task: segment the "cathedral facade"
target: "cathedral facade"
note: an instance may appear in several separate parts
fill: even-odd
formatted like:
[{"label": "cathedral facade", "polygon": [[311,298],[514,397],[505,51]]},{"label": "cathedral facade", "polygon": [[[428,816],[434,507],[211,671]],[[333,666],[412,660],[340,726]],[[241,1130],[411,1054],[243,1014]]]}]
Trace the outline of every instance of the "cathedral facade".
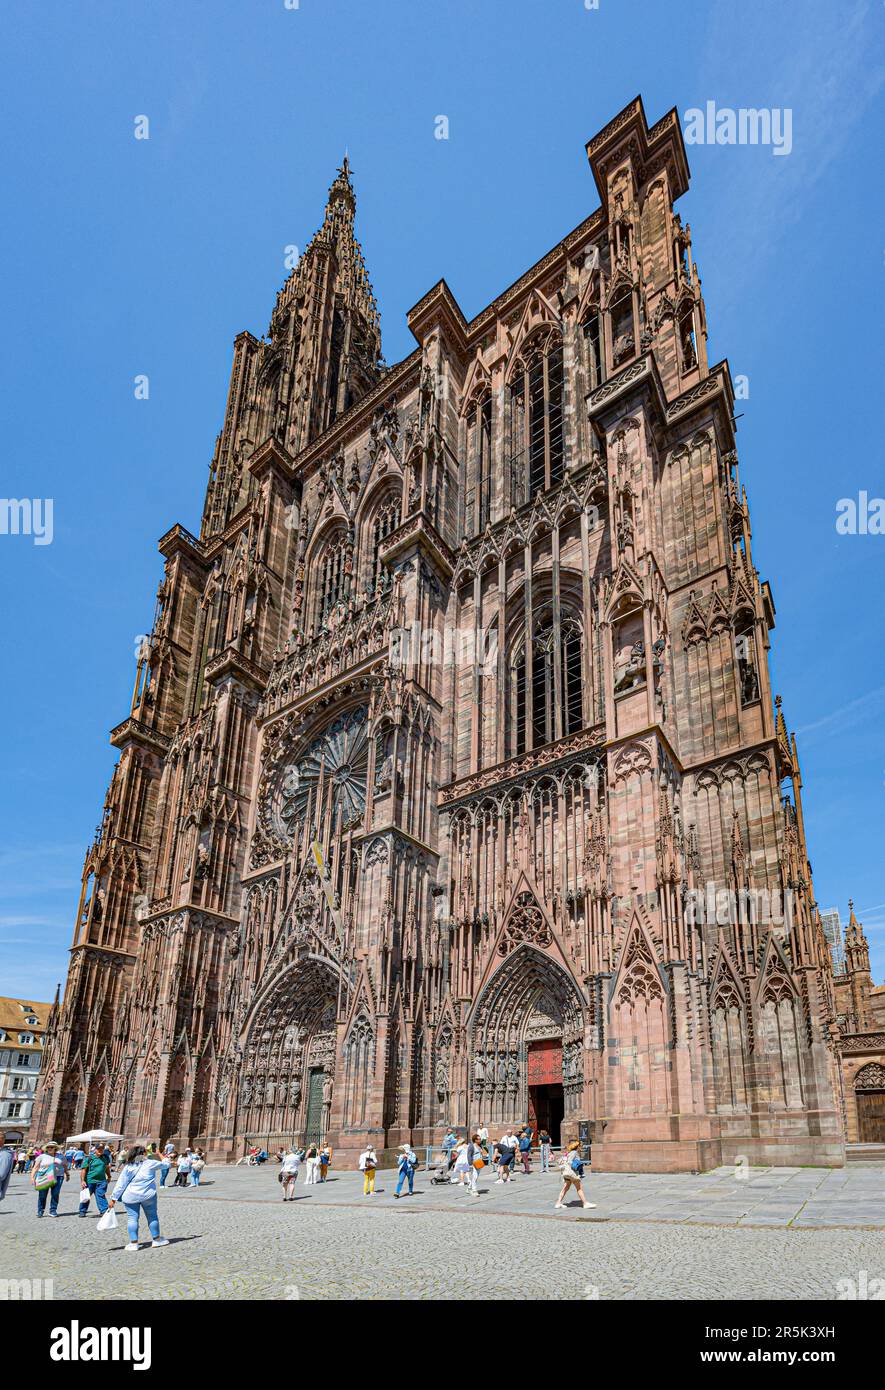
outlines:
[{"label": "cathedral facade", "polygon": [[66,988],[50,1019],[37,1125],[59,1137],[88,1127],[204,1145],[213,1156],[240,1156],[246,1144],[326,1138],[342,1153],[438,1140],[445,1127],[531,1123],[594,1140],[594,1162],[611,1169],[697,1169],[731,1161],[841,1164],[845,1121],[832,963],[812,893],[797,751],[769,683],[768,656],[775,603],[753,564],[748,499],[740,481],[729,365],[707,362],[705,308],[688,230],[673,207],[689,186],[686,154],[675,110],[650,128],[637,98],[586,146],[599,208],[469,322],[442,280],[407,315],[417,348],[395,367],[382,364],[379,315],[354,229],[355,199],[346,159],[330,190],[323,223],[278,294],[267,335],[237,337],[224,423],[215,447],[199,536],[176,524],[158,543],[165,565],[151,633],[140,651],[130,714],[110,734],[120,755],[86,862]]}]

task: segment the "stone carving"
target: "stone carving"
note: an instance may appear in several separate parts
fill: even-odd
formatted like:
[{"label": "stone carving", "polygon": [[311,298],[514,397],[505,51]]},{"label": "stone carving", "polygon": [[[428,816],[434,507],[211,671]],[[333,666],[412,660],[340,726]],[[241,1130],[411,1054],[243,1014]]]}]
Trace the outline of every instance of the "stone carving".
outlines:
[{"label": "stone carving", "polygon": [[362,708],[341,716],[310,744],[295,764],[285,768],[279,795],[279,821],[288,838],[303,818],[310,802],[318,815],[317,799],[324,805],[326,796],[330,799],[334,815],[341,814],[345,826],[359,824],[365,811],[369,745],[367,729],[367,710]]},{"label": "stone carving", "polygon": [[862,1067],[854,1077],[854,1091],[871,1090],[885,1090],[885,1066],[879,1063],[873,1062]]},{"label": "stone carving", "polygon": [[552,940],[549,926],[543,912],[530,892],[522,892],[518,896],[506,923],[498,948],[500,954],[505,955],[523,943],[543,947],[549,946]]}]

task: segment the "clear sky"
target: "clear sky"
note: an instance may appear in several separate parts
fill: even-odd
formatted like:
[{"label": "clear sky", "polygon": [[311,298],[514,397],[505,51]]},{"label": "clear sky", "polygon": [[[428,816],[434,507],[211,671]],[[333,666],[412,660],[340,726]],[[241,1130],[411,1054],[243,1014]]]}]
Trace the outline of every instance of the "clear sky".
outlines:
[{"label": "clear sky", "polygon": [[[289,245],[303,246],[320,221],[327,188],[346,148],[354,170],[359,234],[382,313],[385,358],[392,364],[412,349],[404,313],[443,275],[470,318],[597,206],[583,144],[639,92],[651,123],[673,106],[792,110],[792,151],[779,157],[770,146],[690,146],[691,189],[678,206],[691,227],[708,310],[710,357],[749,379],[738,442],[754,528],[754,559],[774,590],[773,673],[790,727],[798,731],[816,893],[822,908],[854,900],[871,939],[877,980],[885,976],[885,650],[882,613],[885,536],[836,533],[838,499],[885,496],[881,429],[883,285],[885,270],[882,165],[885,8],[878,0],[600,0],[595,10],[578,0],[299,0],[151,0],[5,0],[0,51],[0,151],[6,184],[0,234],[2,496],[54,499],[52,544],[0,534],[2,793],[0,812],[0,993],[48,999],[64,977],[83,863],[115,757],[106,733],[128,713],[137,636],[149,628],[162,567],[155,542],[175,521],[197,530],[213,439],[220,428],[235,333],[265,332]],[[135,399],[136,375],[148,374],[150,399]],[[136,117],[147,115],[150,139],[134,139]],[[438,116],[448,117],[449,139],[435,139]]]}]

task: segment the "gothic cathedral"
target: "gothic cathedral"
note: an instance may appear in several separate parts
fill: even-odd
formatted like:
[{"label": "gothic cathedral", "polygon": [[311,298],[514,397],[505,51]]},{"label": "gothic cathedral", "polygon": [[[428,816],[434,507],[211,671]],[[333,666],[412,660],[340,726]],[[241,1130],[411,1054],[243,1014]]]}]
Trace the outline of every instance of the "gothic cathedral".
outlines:
[{"label": "gothic cathedral", "polygon": [[637,98],[586,146],[600,207],[470,322],[441,279],[407,316],[418,347],[395,367],[383,365],[378,311],[354,228],[355,198],[346,159],[332,184],[322,224],[278,294],[266,337],[237,337],[223,427],[214,450],[199,537],[177,524],[158,543],[165,565],[151,633],[139,655],[131,712],[110,734],[119,754],[96,837],[87,852],[65,996],[53,1007],[36,1126],[58,1138],[92,1125],[239,1157],[246,1143],[328,1138],[340,1153],[437,1141],[445,1127],[532,1122],[563,1138],[592,1137],[594,1162],[607,1169],[691,1170],[731,1161],[814,1164],[843,1162],[842,1098],[831,960],[812,893],[797,754],[768,677],[773,594],[754,568],[747,497],[740,481],[729,364],[707,362],[705,308],[688,228],[672,208],[689,187],[685,148],[675,109],[650,128]]}]

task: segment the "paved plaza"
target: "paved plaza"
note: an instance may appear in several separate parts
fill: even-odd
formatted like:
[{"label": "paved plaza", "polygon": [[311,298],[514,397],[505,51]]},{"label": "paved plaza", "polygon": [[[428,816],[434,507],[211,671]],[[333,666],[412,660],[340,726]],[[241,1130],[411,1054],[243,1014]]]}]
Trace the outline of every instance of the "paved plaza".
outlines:
[{"label": "paved plaza", "polygon": [[853,1165],[841,1170],[756,1168],[742,1179],[729,1167],[698,1175],[593,1174],[586,1188],[596,1208],[553,1211],[559,1176],[534,1172],[503,1187],[482,1176],[476,1200],[454,1187],[431,1187],[428,1173],[418,1172],[414,1196],[393,1199],[395,1173],[379,1172],[375,1197],[363,1197],[359,1173],[331,1171],[328,1183],[307,1188],[299,1177],[296,1202],[282,1205],[275,1164],[258,1168],[208,1167],[200,1190],[166,1188],[161,1196],[160,1221],[171,1246],[126,1254],[123,1214],[117,1233],[98,1233],[94,1214],[82,1221],[77,1216],[78,1187],[72,1178],[63,1191],[59,1218],[37,1220],[35,1195],[26,1178],[14,1175],[0,1211],[0,1279],[52,1280],[54,1298],[416,1299],[647,1299],[835,1299],[885,1276],[885,1166]]}]

